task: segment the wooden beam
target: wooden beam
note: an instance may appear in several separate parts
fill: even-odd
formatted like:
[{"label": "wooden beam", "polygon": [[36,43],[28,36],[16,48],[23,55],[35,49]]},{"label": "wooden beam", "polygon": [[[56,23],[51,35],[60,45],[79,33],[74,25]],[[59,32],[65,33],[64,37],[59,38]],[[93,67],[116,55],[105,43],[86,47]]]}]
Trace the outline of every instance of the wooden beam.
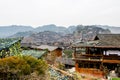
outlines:
[{"label": "wooden beam", "polygon": [[115,64],[116,63],[120,64],[120,60],[103,60],[103,63],[111,63]]}]

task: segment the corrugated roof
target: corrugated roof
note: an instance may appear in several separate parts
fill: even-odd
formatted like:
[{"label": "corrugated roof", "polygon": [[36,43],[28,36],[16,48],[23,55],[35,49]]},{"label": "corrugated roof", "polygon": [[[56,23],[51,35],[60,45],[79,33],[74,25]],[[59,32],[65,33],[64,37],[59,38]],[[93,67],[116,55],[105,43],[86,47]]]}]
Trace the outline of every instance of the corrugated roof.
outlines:
[{"label": "corrugated roof", "polygon": [[42,46],[38,46],[35,48],[42,49],[48,49],[49,51],[53,51],[58,48],[57,46],[53,46],[45,45],[40,45]]},{"label": "corrugated roof", "polygon": [[33,56],[37,58],[39,58],[43,56],[43,55],[47,53],[46,51],[42,51],[34,50],[23,50],[22,53],[24,55],[28,55]]},{"label": "corrugated roof", "polygon": [[5,49],[3,48],[8,48],[12,45],[20,40],[20,38],[6,38],[4,39],[0,39],[0,50]]}]

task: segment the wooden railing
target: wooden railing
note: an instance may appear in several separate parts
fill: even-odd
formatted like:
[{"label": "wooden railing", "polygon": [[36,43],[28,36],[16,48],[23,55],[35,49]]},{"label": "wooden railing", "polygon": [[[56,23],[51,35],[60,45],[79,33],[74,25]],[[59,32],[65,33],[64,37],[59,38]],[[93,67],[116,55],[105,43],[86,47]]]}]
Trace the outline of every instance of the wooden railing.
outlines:
[{"label": "wooden railing", "polygon": [[87,55],[83,54],[85,55],[78,54],[74,54],[74,59],[78,60],[82,60],[87,61],[85,60],[90,61],[102,61],[102,56],[100,55]]},{"label": "wooden railing", "polygon": [[91,59],[102,60],[120,60],[120,56],[114,55],[99,55],[87,54],[75,54],[74,52],[74,57],[72,58],[77,59],[87,59],[85,60],[89,59],[93,60]]},{"label": "wooden railing", "polygon": [[106,60],[120,60],[120,56],[103,56],[103,59]]}]

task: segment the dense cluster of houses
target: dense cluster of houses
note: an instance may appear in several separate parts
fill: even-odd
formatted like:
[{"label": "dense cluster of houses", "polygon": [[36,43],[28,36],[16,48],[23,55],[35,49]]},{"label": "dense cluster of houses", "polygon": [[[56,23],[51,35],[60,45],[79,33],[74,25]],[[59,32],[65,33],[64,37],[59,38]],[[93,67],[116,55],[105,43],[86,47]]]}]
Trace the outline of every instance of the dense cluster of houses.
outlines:
[{"label": "dense cluster of houses", "polygon": [[[37,53],[39,54],[36,56],[40,55],[39,57],[43,56],[44,54],[44,59],[50,64],[54,64],[56,60],[66,65],[67,66],[71,66],[71,67],[75,66],[75,70],[81,73],[91,74],[100,77],[109,76],[111,71],[115,73],[114,77],[119,76],[120,76],[120,34],[99,34],[94,37],[92,41],[80,42],[73,44],[72,43],[72,47],[74,51],[73,56],[73,61],[72,59],[62,58],[63,54],[62,50],[63,50],[62,48],[54,46],[44,45],[36,46],[38,45],[31,45],[26,46],[22,45],[22,48],[26,50],[26,54],[27,52],[27,50],[31,52],[33,52],[29,50],[37,50],[37,52],[32,54],[32,53],[29,55],[33,55]],[[21,40],[12,41],[11,39],[11,43],[13,43],[9,45],[9,47],[3,46],[3,43],[0,43],[0,52],[1,57],[9,56],[3,54],[2,51],[5,50],[9,53],[9,48],[13,45],[19,42],[19,44]],[[46,52],[42,52],[42,53],[39,51],[47,51],[47,55]],[[28,48],[23,48],[23,47],[27,47]],[[10,54],[9,55],[10,57]]]}]

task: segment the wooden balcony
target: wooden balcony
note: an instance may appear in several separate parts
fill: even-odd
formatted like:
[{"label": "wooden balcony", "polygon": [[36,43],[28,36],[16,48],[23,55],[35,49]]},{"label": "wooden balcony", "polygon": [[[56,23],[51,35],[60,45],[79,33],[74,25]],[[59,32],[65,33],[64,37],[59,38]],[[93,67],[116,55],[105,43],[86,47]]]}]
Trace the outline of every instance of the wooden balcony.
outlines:
[{"label": "wooden balcony", "polygon": [[94,55],[88,54],[75,54],[74,52],[75,57],[82,56],[86,56],[91,57],[89,56],[93,57],[91,56],[96,57],[97,56],[98,57],[102,57],[102,55],[98,55],[92,54]]},{"label": "wooden balcony", "polygon": [[106,55],[108,56],[104,55],[97,55],[83,54],[74,54],[73,60],[84,61],[90,61],[97,62],[110,63],[120,63],[120,56],[114,56],[108,55],[110,56]]},{"label": "wooden balcony", "polygon": [[83,54],[85,55],[78,54],[74,54],[76,55],[72,58],[75,60],[86,61],[90,61],[101,62],[102,60],[102,56],[100,55],[87,55]]}]

